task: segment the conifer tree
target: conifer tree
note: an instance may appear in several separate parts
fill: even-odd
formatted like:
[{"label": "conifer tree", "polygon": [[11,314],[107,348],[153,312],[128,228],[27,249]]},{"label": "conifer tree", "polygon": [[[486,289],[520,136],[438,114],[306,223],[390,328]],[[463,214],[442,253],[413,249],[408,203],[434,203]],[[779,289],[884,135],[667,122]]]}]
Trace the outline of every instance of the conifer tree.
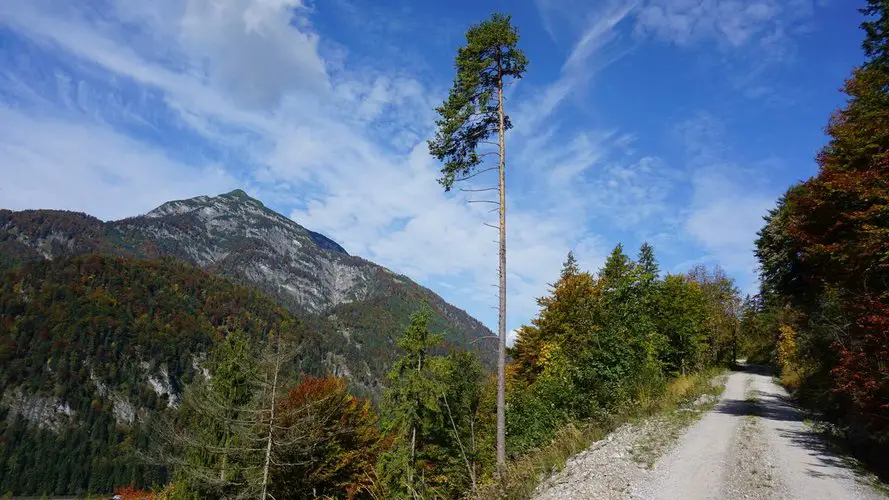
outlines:
[{"label": "conifer tree", "polygon": [[610,254],[603,267],[598,274],[598,276],[605,286],[606,289],[614,289],[624,280],[629,276],[633,269],[633,265],[628,256],[624,253],[622,244],[617,244]]},{"label": "conifer tree", "polygon": [[442,472],[448,476],[449,496],[459,496],[465,493],[468,488],[476,489],[485,459],[492,457],[493,449],[483,447],[492,429],[494,421],[490,406],[483,396],[483,386],[486,376],[477,354],[469,351],[452,351],[444,360],[441,378],[445,389],[441,399],[445,432],[447,437],[446,464],[447,468]]},{"label": "conifer tree", "polygon": [[208,363],[210,376],[195,382],[186,391],[181,410],[174,421],[166,422],[159,433],[166,449],[161,459],[173,470],[174,480],[183,482],[186,487],[197,495],[229,498],[247,495],[256,496],[259,492],[262,453],[265,449],[254,440],[260,430],[257,405],[259,370],[246,335],[239,328],[229,332],[221,332],[224,336],[212,350]]},{"label": "conifer tree", "polygon": [[[505,375],[506,329],[506,202],[505,179],[506,153],[505,133],[513,126],[504,107],[504,87],[511,80],[522,78],[527,65],[527,60],[522,50],[517,48],[519,37],[517,29],[511,24],[511,16],[495,13],[489,19],[471,27],[466,34],[466,45],[459,48],[455,63],[457,74],[447,100],[436,110],[440,116],[435,138],[429,141],[430,153],[444,164],[439,181],[447,192],[457,183],[489,170],[498,170],[498,188],[484,189],[498,191],[499,199],[488,203],[496,204],[499,209],[499,306],[498,330],[499,340],[497,422],[497,464],[500,471],[505,463]],[[486,156],[497,156],[499,162],[497,167],[478,169]],[[494,150],[482,151],[484,145],[494,146]],[[489,140],[496,133],[499,142],[494,143]]]},{"label": "conifer tree", "polygon": [[654,248],[646,242],[644,242],[639,251],[638,263],[640,267],[640,272],[646,281],[652,281],[657,279],[659,270],[654,254]]},{"label": "conifer tree", "polygon": [[410,323],[397,342],[405,354],[395,362],[389,374],[390,388],[385,392],[382,407],[383,429],[396,437],[391,450],[382,457],[383,476],[388,482],[392,495],[414,498],[422,497],[426,486],[425,478],[419,474],[428,460],[427,439],[435,428],[441,414],[440,399],[445,390],[436,373],[441,358],[431,355],[430,350],[441,341],[441,337],[428,331],[429,312],[424,308],[412,315]]},{"label": "conifer tree", "polygon": [[159,461],[172,470],[174,480],[192,496],[221,498],[267,498],[270,482],[270,472],[273,466],[281,466],[273,460],[280,452],[283,444],[279,438],[289,430],[276,417],[277,394],[284,383],[283,365],[297,349],[280,339],[281,332],[296,326],[285,320],[280,331],[271,331],[268,344],[260,347],[252,344],[241,328],[219,330],[221,338],[211,351],[206,374],[187,387],[179,413],[158,424],[159,448],[150,460]]}]

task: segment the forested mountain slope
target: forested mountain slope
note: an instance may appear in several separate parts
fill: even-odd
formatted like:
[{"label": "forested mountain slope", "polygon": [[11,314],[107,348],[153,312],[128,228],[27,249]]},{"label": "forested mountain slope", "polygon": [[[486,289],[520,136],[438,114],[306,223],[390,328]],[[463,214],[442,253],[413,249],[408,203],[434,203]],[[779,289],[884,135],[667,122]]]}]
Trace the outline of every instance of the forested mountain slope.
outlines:
[{"label": "forested mountain slope", "polygon": [[165,480],[162,470],[139,463],[131,452],[136,448],[144,449],[154,437],[145,432],[145,423],[163,409],[176,406],[182,387],[191,381],[204,362],[210,346],[227,331],[241,330],[257,343],[265,343],[271,332],[278,332],[299,347],[290,370],[319,373],[327,371],[322,362],[326,339],[299,322],[291,313],[261,293],[172,260],[150,261],[91,255],[85,257],[28,263],[0,279],[0,467],[0,491],[75,493],[87,491],[112,491],[113,487],[134,482],[141,484]]},{"label": "forested mountain slope", "polygon": [[348,376],[356,387],[378,394],[383,375],[391,362],[394,344],[391,335],[399,331],[424,300],[433,311],[432,329],[443,332],[449,344],[483,350],[481,358],[489,364],[494,359],[483,343],[469,344],[474,340],[492,333],[482,324],[429,290],[372,262],[350,255],[338,244],[269,209],[239,189],[216,197],[204,196],[166,203],[142,216],[106,223],[85,214],[48,210],[13,212],[0,209],[0,269],[11,268],[24,262],[99,252],[136,258],[173,257],[206,270],[258,288],[307,321],[340,348],[321,354],[330,371]]}]

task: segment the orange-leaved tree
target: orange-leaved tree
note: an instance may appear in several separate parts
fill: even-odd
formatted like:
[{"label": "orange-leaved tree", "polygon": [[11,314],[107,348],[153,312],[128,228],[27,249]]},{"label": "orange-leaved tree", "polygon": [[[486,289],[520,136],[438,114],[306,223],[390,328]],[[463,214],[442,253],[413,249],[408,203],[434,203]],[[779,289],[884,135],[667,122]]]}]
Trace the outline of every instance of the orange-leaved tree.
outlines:
[{"label": "orange-leaved tree", "polygon": [[275,499],[302,498],[308,496],[350,498],[368,491],[372,486],[376,461],[382,445],[381,436],[377,424],[378,419],[369,402],[349,394],[346,379],[331,376],[320,377],[307,376],[278,401],[276,420],[280,435],[276,436],[271,465],[270,492]]}]

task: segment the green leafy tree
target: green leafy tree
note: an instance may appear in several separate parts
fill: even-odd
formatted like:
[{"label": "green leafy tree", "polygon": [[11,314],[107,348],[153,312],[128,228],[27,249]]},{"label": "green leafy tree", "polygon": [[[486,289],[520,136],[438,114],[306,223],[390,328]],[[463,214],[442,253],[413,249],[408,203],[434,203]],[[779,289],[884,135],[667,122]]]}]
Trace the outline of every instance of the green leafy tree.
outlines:
[{"label": "green leafy tree", "polygon": [[658,313],[657,320],[658,328],[668,339],[667,345],[661,354],[665,369],[669,372],[677,374],[684,374],[701,368],[706,364],[708,351],[706,324],[708,311],[706,299],[699,285],[688,280],[683,276],[670,275],[665,278],[658,295]]},{"label": "green leafy tree", "polygon": [[[652,250],[647,248],[643,256],[648,260],[643,264],[636,263],[623,252],[623,246],[618,243],[598,274],[597,288],[600,292],[596,298],[592,310],[593,321],[598,325],[596,347],[585,352],[590,358],[583,364],[584,384],[592,392],[603,407],[610,408],[630,399],[633,394],[650,382],[660,381],[659,351],[663,343],[653,320],[654,294],[656,286],[654,272],[656,265]],[[643,273],[643,269],[649,270],[647,275]]]},{"label": "green leafy tree", "polygon": [[[429,141],[430,153],[444,164],[439,181],[447,192],[457,183],[489,170],[498,170],[498,201],[493,202],[499,207],[499,310],[498,329],[499,339],[497,427],[497,467],[501,469],[505,463],[505,377],[506,327],[506,200],[505,179],[506,151],[505,134],[513,126],[504,107],[504,86],[511,80],[522,78],[528,62],[523,52],[517,48],[519,37],[517,29],[512,25],[510,16],[496,13],[489,19],[469,28],[466,34],[466,45],[459,48],[455,63],[457,74],[447,100],[436,110],[440,116],[435,137]],[[487,169],[479,169],[486,155],[498,156],[498,166]],[[489,140],[496,133],[498,140],[493,150],[483,150],[485,145],[494,144]]]},{"label": "green leafy tree", "polygon": [[740,312],[741,302],[740,293],[733,280],[717,265],[712,271],[703,265],[697,265],[687,273],[686,278],[699,285],[703,293],[707,307],[707,313],[706,326],[708,334],[709,359],[708,364],[722,363],[735,360],[740,322]]},{"label": "green leafy tree", "polygon": [[423,308],[411,317],[411,322],[397,342],[405,354],[395,362],[389,374],[390,387],[384,394],[382,405],[382,422],[384,431],[395,436],[392,449],[385,453],[381,459],[382,473],[392,496],[416,498],[422,497],[435,478],[427,478],[427,472],[433,471],[439,451],[435,449],[437,434],[440,434],[442,410],[440,406],[441,395],[446,391],[438,376],[441,362],[440,357],[431,354],[431,350],[441,342],[441,336],[432,334],[428,329],[429,312]]}]

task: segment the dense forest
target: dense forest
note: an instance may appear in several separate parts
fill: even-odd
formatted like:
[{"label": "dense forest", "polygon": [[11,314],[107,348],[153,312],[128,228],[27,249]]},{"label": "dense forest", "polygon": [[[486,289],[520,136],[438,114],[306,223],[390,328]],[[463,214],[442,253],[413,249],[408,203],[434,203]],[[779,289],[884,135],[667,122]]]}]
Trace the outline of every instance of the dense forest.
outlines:
[{"label": "dense forest", "polygon": [[784,382],[807,404],[819,410],[836,425],[835,430],[885,472],[889,472],[885,451],[889,443],[889,316],[889,4],[882,0],[870,0],[862,12],[869,18],[861,25],[867,36],[863,44],[866,60],[845,83],[846,104],[831,116],[826,130],[830,140],[817,156],[819,171],[814,177],[790,187],[767,217],[755,245],[762,277],[760,294],[744,303],[744,334],[752,357],[777,362]]},{"label": "dense forest", "polygon": [[0,491],[18,493],[78,494],[86,492],[106,492],[130,482],[149,485],[165,479],[165,470],[137,460],[133,451],[154,439],[145,426],[150,417],[176,405],[176,397],[193,378],[207,352],[225,332],[239,330],[254,342],[263,343],[273,331],[287,336],[298,349],[299,356],[291,361],[291,369],[312,373],[321,372],[318,337],[305,331],[294,316],[258,292],[173,261],[136,261],[104,256],[89,256],[75,259],[29,263],[0,279],[0,392],[4,397],[0,432]]},{"label": "dense forest", "polygon": [[339,374],[349,374],[353,387],[374,398],[380,395],[395,345],[392,332],[398,332],[424,300],[430,306],[432,329],[443,334],[449,344],[478,349],[486,366],[493,366],[493,351],[488,343],[473,343],[479,337],[491,334],[480,322],[415,282],[364,259],[347,254],[339,245],[302,227],[238,190],[228,193],[169,202],[145,215],[106,223],[83,213],[50,210],[0,211],[0,273],[27,262],[98,253],[140,259],[173,258],[234,281],[257,288],[306,322],[321,337],[329,340],[324,361]]}]

